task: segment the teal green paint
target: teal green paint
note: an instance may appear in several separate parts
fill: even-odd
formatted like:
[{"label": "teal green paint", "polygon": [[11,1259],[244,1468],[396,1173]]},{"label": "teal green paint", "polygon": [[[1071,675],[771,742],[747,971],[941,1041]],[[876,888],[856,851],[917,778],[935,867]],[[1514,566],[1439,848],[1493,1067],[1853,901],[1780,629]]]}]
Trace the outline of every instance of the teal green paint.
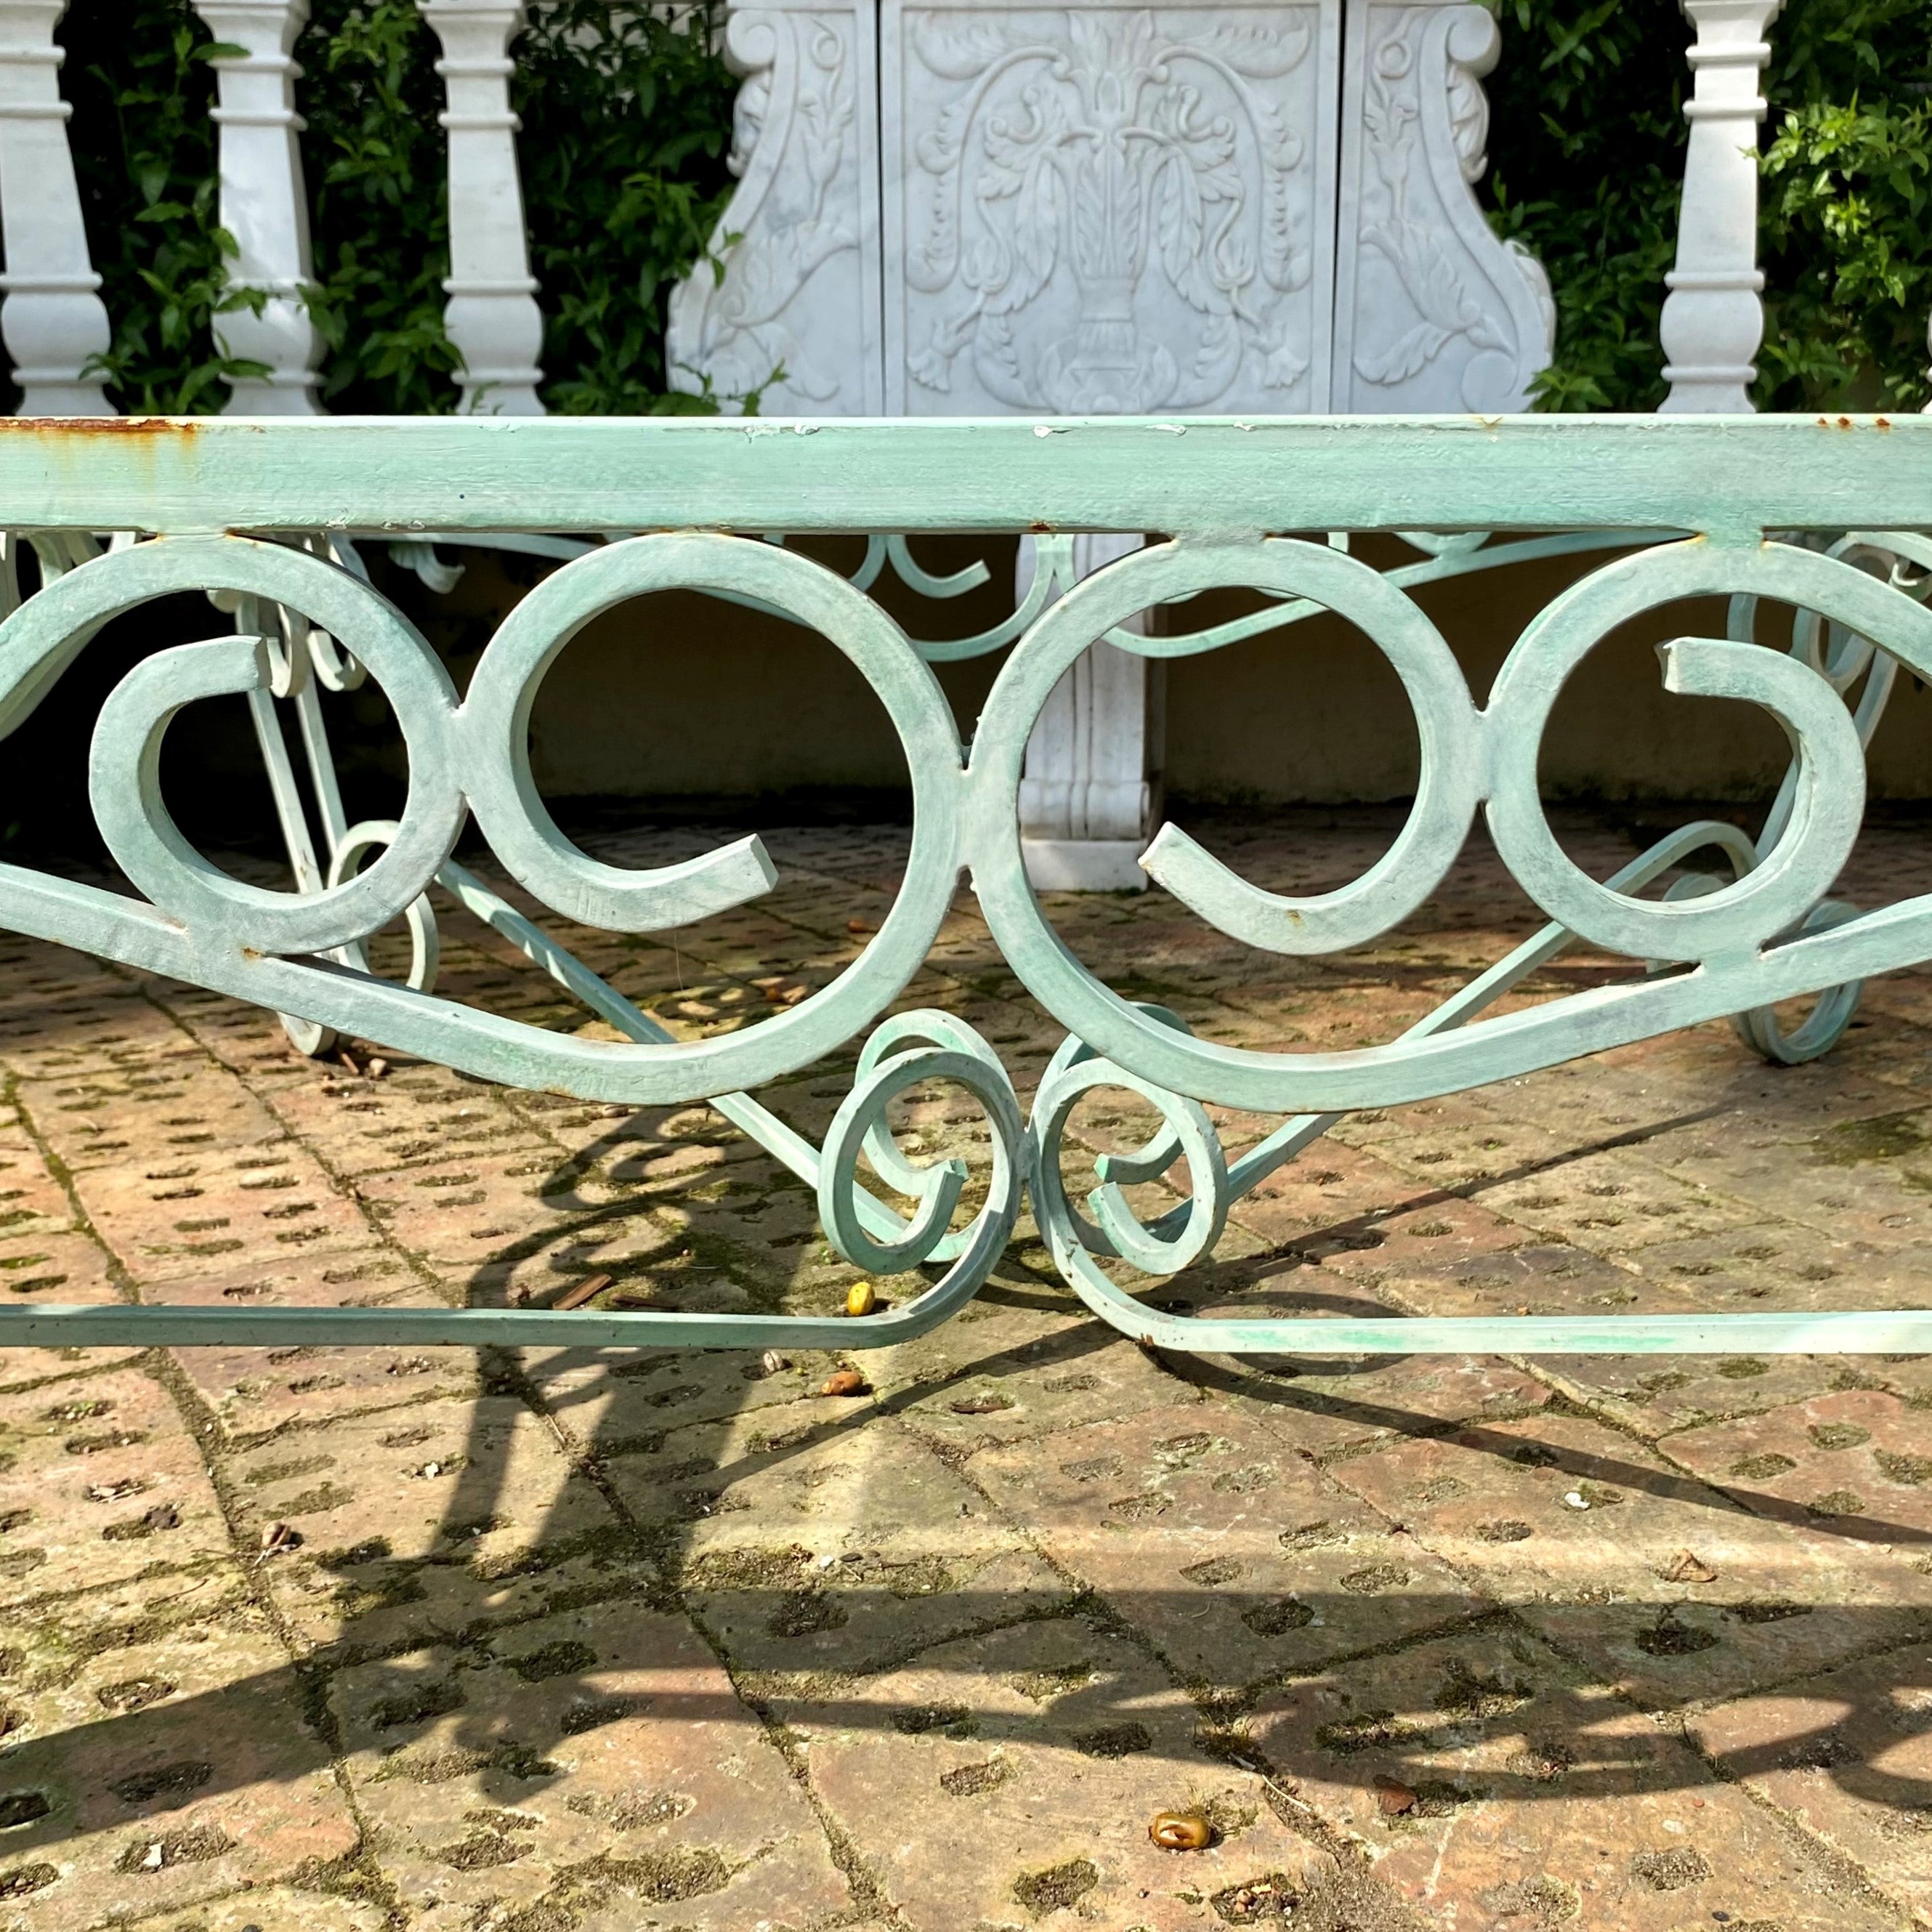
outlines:
[{"label": "teal green paint", "polygon": [[816,421],[754,418],[134,418],[74,427],[46,420],[0,419],[0,497],[14,528],[369,531],[408,538],[439,531],[596,532],[701,527],[764,532],[1114,530],[1202,536],[1297,530],[1698,531],[1932,530],[1932,418],[1555,416],[1280,418]]},{"label": "teal green paint", "polygon": [[[1865,913],[1829,898],[1863,808],[1863,754],[1900,668],[1932,680],[1932,420],[1681,418],[833,423],[490,420],[0,423],[0,518],[47,559],[44,586],[0,622],[0,735],[17,730],[104,621],[165,594],[218,592],[236,630],[146,659],[103,704],[90,753],[89,794],[104,838],[146,902],[0,865],[0,924],[258,1003],[311,1051],[340,1031],[500,1082],[641,1106],[706,1100],[814,1187],[827,1239],[863,1269],[944,1268],[935,1286],[884,1316],[849,1319],[545,1311],[49,1307],[0,1310],[0,1344],[396,1342],[865,1348],[911,1337],[947,1318],[985,1281],[1028,1194],[1058,1267],[1096,1316],[1152,1346],[1227,1352],[1518,1352],[1916,1351],[1932,1346],[1932,1314],[1201,1322],[1148,1307],[1100,1265],[1109,1257],[1157,1280],[1211,1252],[1234,1202],[1354,1108],[1401,1105],[1727,1016],[1751,1048],[1786,1063],[1829,1050],[1870,975],[1932,958],[1932,896]],[[1048,925],[1024,877],[1016,806],[1025,742],[1055,680],[1096,638],[1151,656],[1204,653],[1320,610],[1340,612],[1388,654],[1414,706],[1422,752],[1418,803],[1390,853],[1346,887],[1299,898],[1260,890],[1169,825],[1143,860],[1154,880],[1219,928],[1263,951],[1318,955],[1372,941],[1433,892],[1481,811],[1504,862],[1551,923],[1396,1042],[1336,1053],[1226,1048],[1102,986]],[[577,631],[620,602],[668,589],[700,590],[790,617],[843,652],[886,706],[913,775],[915,823],[904,885],[858,959],[802,1004],[728,1036],[680,1042],[451,857],[466,816],[523,889],[569,918],[620,931],[669,930],[768,892],[778,874],[756,837],[655,870],[604,866],[563,838],[530,778],[527,724],[543,674]],[[1790,739],[1792,770],[1760,837],[1711,823],[1684,826],[1605,883],[1582,874],[1552,837],[1537,793],[1538,746],[1564,678],[1605,635],[1659,604],[1728,597],[1726,636],[1678,638],[1660,653],[1666,689],[1759,704]],[[236,693],[250,703],[302,891],[266,892],[210,867],[169,822],[158,783],[163,734],[185,703]],[[428,568],[436,537],[538,547],[561,563],[503,622],[460,700],[424,638],[357,571],[348,533],[397,535]],[[1068,1030],[1027,1115],[996,1055],[963,1021],[934,1011],[883,1017],[925,959],[964,874],[1013,970]],[[1536,556],[1608,553],[1528,626],[1479,709],[1412,587]],[[1031,531],[1039,568],[1014,614],[972,639],[922,644],[865,594],[886,568],[933,598],[977,587],[984,566],[934,578],[911,556],[908,532]],[[436,882],[625,1036],[616,1043],[549,1032],[436,994]],[[410,790],[396,822],[345,825],[313,682],[345,689],[367,674],[382,686],[408,745]],[[926,1080],[963,1087],[988,1124],[993,1180],[969,1226],[950,1226],[968,1176],[956,1162],[909,1162],[886,1126],[893,1096]],[[1147,1146],[1104,1160],[1084,1202],[1064,1192],[1060,1143],[1081,1095],[1110,1085],[1142,1094],[1163,1122]],[[857,1037],[865,1041],[853,1090],[817,1148],[751,1096]],[[1485,1018],[1492,1002],[1578,938],[1653,966],[1626,982]],[[1180,638],[1145,638],[1123,627],[1142,610],[1232,586],[1272,599],[1264,613]],[[1011,644],[967,748],[930,664]],[[1268,531],[1402,532],[1426,560],[1380,574],[1340,548]],[[1073,583],[1068,532],[1150,529],[1172,537]],[[866,558],[848,580],[784,548],[776,532],[867,531]],[[274,713],[293,704],[328,849],[314,851]],[[1289,1117],[1231,1162],[1208,1103]],[[371,976],[363,942],[398,916],[413,941],[405,983]],[[1186,1165],[1181,1204],[1144,1225],[1122,1190]],[[1801,612],[1788,654],[1750,643],[1759,599]],[[898,1214],[861,1181],[861,1162],[910,1209]],[[1786,1030],[1770,1008],[1802,995],[1813,1009]],[[89,532],[150,532],[100,555]]]}]

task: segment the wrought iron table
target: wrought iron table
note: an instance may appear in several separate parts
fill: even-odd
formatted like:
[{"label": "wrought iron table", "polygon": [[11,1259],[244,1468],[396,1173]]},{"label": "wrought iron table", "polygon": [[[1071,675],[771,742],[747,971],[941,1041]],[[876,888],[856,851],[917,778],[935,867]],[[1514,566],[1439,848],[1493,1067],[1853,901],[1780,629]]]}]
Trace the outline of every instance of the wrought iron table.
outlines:
[{"label": "wrought iron table", "polygon": [[[156,652],[128,673],[102,706],[90,748],[89,796],[103,839],[142,898],[0,864],[0,925],[262,1005],[312,1048],[338,1030],[490,1080],[639,1106],[706,1100],[813,1186],[827,1238],[862,1270],[944,1269],[904,1306],[855,1318],[589,1310],[101,1306],[0,1309],[0,1344],[384,1342],[866,1348],[909,1340],[972,1297],[1007,1244],[1027,1194],[1059,1269],[1093,1312],[1148,1346],[1221,1353],[1389,1352],[1890,1352],[1932,1347],[1932,1312],[1250,1321],[1187,1318],[1148,1305],[1101,1264],[1166,1276],[1212,1250],[1232,1203],[1353,1108],[1404,1105],[1725,1016],[1768,1058],[1793,1062],[1829,1050],[1869,975],[1932,958],[1932,903],[1858,910],[1829,896],[1862,820],[1864,750],[1900,667],[1932,680],[1932,419],[1677,417],[886,421],[468,419],[0,422],[0,522],[39,558],[39,585],[0,621],[0,732],[13,733],[104,622],[165,595],[201,591],[236,614],[236,632]],[[1268,952],[1320,955],[1367,942],[1426,900],[1484,812],[1498,854],[1550,923],[1396,1041],[1338,1052],[1270,1052],[1216,1045],[1102,986],[1059,939],[1025,880],[1016,805],[1027,736],[1057,679],[1097,638],[1150,656],[1201,653],[1327,608],[1354,622],[1385,652],[1412,703],[1422,764],[1413,811],[1390,850],[1345,888],[1302,898],[1261,890],[1170,824],[1143,858],[1152,879],[1222,932]],[[850,967],[802,1003],[728,1036],[679,1042],[452,857],[467,815],[520,886],[570,920],[618,931],[664,931],[757,897],[776,876],[756,837],[654,871],[599,864],[562,836],[532,781],[527,725],[544,673],[581,626],[624,600],[670,588],[752,601],[824,634],[863,675],[893,721],[910,775],[915,813],[905,879],[889,916]],[[1600,883],[1563,854],[1538,796],[1538,746],[1565,678],[1614,628],[1663,604],[1728,598],[1725,636],[1679,638],[1660,650],[1668,690],[1759,704],[1789,735],[1792,763],[1762,835],[1691,823]],[[238,692],[270,724],[279,700],[295,706],[326,850],[316,850],[278,726],[262,736],[298,890],[271,892],[215,868],[182,837],[160,794],[160,751],[170,718],[195,700]],[[461,699],[421,633],[356,569],[352,537],[510,540],[566,557],[503,621]],[[884,1015],[925,958],[964,872],[1012,968],[1068,1032],[1024,1114],[999,1058],[961,1019],[934,1011]],[[902,538],[926,532],[1034,533],[1042,565],[1012,620],[964,644],[920,646],[865,591],[886,560],[917,578]],[[560,1034],[437,997],[430,884],[438,882],[628,1038],[615,1042]],[[1528,626],[1479,708],[1447,644],[1406,590],[1442,575],[1589,550],[1607,554]],[[409,753],[408,801],[396,822],[346,824],[314,692],[369,674],[388,696]],[[887,1128],[893,1098],[935,1079],[966,1088],[987,1116],[994,1168],[983,1205],[959,1228],[960,1162],[910,1163]],[[1059,1156],[1070,1110],[1096,1087],[1138,1093],[1164,1123],[1144,1148],[1106,1158],[1084,1202],[1069,1198]],[[855,1084],[816,1148],[749,1095],[865,1034]],[[1643,974],[1488,1018],[1485,1008],[1577,940],[1648,964]],[[968,745],[926,660],[1012,645]],[[1181,635],[1141,635],[1136,614],[1231,585],[1271,600],[1258,614]],[[1166,538],[1069,586],[1053,562],[1074,532],[1156,531]],[[874,532],[856,581],[769,540],[769,536]],[[1278,1130],[1231,1162],[1203,1103],[1286,1116]],[[1424,561],[1383,574],[1348,553],[1342,532],[1403,532]],[[406,983],[370,971],[365,941],[400,916],[415,941]],[[1148,1225],[1122,1190],[1186,1164],[1186,1198]],[[1760,606],[1789,610],[1788,649],[1755,641]],[[908,1221],[860,1183],[860,1162],[915,1205]],[[1786,1031],[1773,1004],[1815,995],[1804,1022]],[[568,532],[645,532],[590,545]]]}]

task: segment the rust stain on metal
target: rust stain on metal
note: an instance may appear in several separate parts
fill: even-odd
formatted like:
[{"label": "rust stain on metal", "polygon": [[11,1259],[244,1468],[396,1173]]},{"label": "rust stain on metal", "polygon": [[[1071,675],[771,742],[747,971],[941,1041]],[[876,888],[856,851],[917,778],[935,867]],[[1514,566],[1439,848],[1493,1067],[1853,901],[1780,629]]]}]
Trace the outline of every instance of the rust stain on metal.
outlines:
[{"label": "rust stain on metal", "polygon": [[0,435],[58,440],[89,436],[110,436],[156,441],[194,436],[203,426],[199,422],[149,416],[129,417],[17,418],[0,419]]}]

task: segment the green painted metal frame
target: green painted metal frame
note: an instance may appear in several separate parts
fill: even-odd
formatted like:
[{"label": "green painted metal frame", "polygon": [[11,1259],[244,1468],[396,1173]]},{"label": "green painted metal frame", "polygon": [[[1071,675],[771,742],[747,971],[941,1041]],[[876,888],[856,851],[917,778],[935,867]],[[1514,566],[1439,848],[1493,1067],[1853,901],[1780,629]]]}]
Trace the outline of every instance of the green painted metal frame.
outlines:
[{"label": "green painted metal frame", "polygon": [[[104,838],[144,901],[0,865],[0,924],[260,1004],[312,1050],[338,1030],[496,1081],[644,1106],[706,1100],[814,1186],[827,1238],[863,1269],[944,1268],[927,1291],[886,1313],[854,1319],[587,1310],[44,1306],[0,1310],[0,1345],[346,1342],[871,1348],[942,1322],[976,1291],[1007,1242],[1027,1192],[1060,1270],[1094,1312],[1147,1345],[1208,1352],[1909,1351],[1932,1346],[1932,1311],[1552,1318],[1199,1320],[1149,1306],[1101,1263],[1165,1277],[1212,1250],[1232,1202],[1354,1108],[1402,1105],[1726,1016],[1756,1051],[1790,1062],[1829,1050],[1869,975],[1932,958],[1932,898],[1863,912],[1829,898],[1862,818],[1864,749],[1900,665],[1932,680],[1932,418],[1642,418],[884,422],[339,419],[0,423],[0,524],[33,543],[43,583],[0,622],[0,735],[16,730],[104,622],[162,595],[201,591],[236,614],[236,634],[158,652],[128,674],[102,706],[89,758],[90,800]],[[1154,880],[1221,930],[1267,951],[1318,955],[1370,941],[1428,897],[1483,812],[1502,859],[1551,923],[1396,1042],[1336,1053],[1282,1053],[1220,1046],[1102,986],[1054,934],[1024,879],[1016,806],[1024,744],[1054,682],[1096,638],[1153,656],[1203,652],[1324,609],[1344,615],[1384,651],[1411,697],[1422,751],[1416,805],[1390,851],[1340,891],[1298,899],[1257,889],[1170,824],[1142,861]],[[912,850],[898,899],[858,961],[802,1004],[730,1036],[679,1042],[451,857],[467,816],[518,884],[559,914],[606,929],[662,931],[756,898],[776,875],[755,837],[682,864],[634,872],[594,862],[558,832],[529,772],[528,718],[544,673],[582,626],[622,601],[674,587],[757,604],[824,634],[866,676],[898,732],[914,790]],[[1728,598],[1725,636],[1678,638],[1660,650],[1667,689],[1758,704],[1784,727],[1794,757],[1763,833],[1693,824],[1600,883],[1558,847],[1537,791],[1540,736],[1566,677],[1611,630],[1660,604]],[[184,704],[234,693],[254,708],[298,890],[267,892],[212,868],[174,829],[158,784],[162,737]],[[964,871],[1014,971],[1070,1031],[1026,1114],[992,1048],[944,1012],[883,1015],[922,963]],[[421,634],[359,572],[352,538],[388,540],[432,572],[437,541],[536,548],[562,562],[503,622],[461,700]],[[1040,541],[1034,590],[1007,622],[956,644],[917,643],[865,593],[885,567],[934,598],[985,580],[926,573],[904,541],[923,532],[1022,531]],[[1479,709],[1442,637],[1406,590],[1444,576],[1592,550],[1610,552],[1528,626]],[[619,1044],[554,1034],[436,996],[434,880],[628,1037]],[[408,748],[410,790],[399,821],[346,824],[315,694],[373,675],[386,691]],[[979,1214],[954,1228],[966,1173],[956,1160],[914,1166],[892,1142],[886,1112],[896,1095],[933,1079],[963,1085],[987,1116],[994,1171]],[[1062,1185],[1060,1144],[1074,1106],[1097,1086],[1139,1093],[1163,1120],[1146,1148],[1100,1161],[1097,1187],[1076,1204]],[[816,1148],[748,1092],[865,1035],[854,1088]],[[1578,938],[1649,964],[1642,976],[1486,1019],[1484,1009]],[[1258,614],[1185,635],[1144,638],[1123,627],[1139,611],[1231,586],[1271,600]],[[929,664],[1012,644],[967,746]],[[1077,584],[1061,553],[1080,530],[1167,534]],[[1302,530],[1405,533],[1424,561],[1384,574]],[[871,538],[850,580],[767,538],[856,530]],[[1231,1163],[1203,1102],[1290,1116],[1275,1133]],[[398,916],[415,942],[406,984],[371,975],[364,942]],[[1186,1198],[1148,1226],[1121,1191],[1186,1163]],[[326,850],[316,850],[274,707],[292,704]],[[1794,612],[1787,651],[1753,641],[1761,601]],[[915,1206],[906,1220],[860,1183],[860,1162]],[[1773,1003],[1815,995],[1804,1023],[1784,1030]]]}]

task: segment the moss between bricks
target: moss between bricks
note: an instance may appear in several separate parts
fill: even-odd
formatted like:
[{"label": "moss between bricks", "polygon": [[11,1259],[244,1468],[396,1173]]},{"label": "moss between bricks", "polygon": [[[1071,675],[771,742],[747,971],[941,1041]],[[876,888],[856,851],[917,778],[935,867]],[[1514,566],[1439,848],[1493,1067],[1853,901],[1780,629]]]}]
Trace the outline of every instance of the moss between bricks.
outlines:
[{"label": "moss between bricks", "polygon": [[1034,1917],[1041,1918],[1074,1904],[1099,1883],[1100,1873],[1090,1861],[1080,1858],[1020,1876],[1012,1885],[1012,1896]]}]

